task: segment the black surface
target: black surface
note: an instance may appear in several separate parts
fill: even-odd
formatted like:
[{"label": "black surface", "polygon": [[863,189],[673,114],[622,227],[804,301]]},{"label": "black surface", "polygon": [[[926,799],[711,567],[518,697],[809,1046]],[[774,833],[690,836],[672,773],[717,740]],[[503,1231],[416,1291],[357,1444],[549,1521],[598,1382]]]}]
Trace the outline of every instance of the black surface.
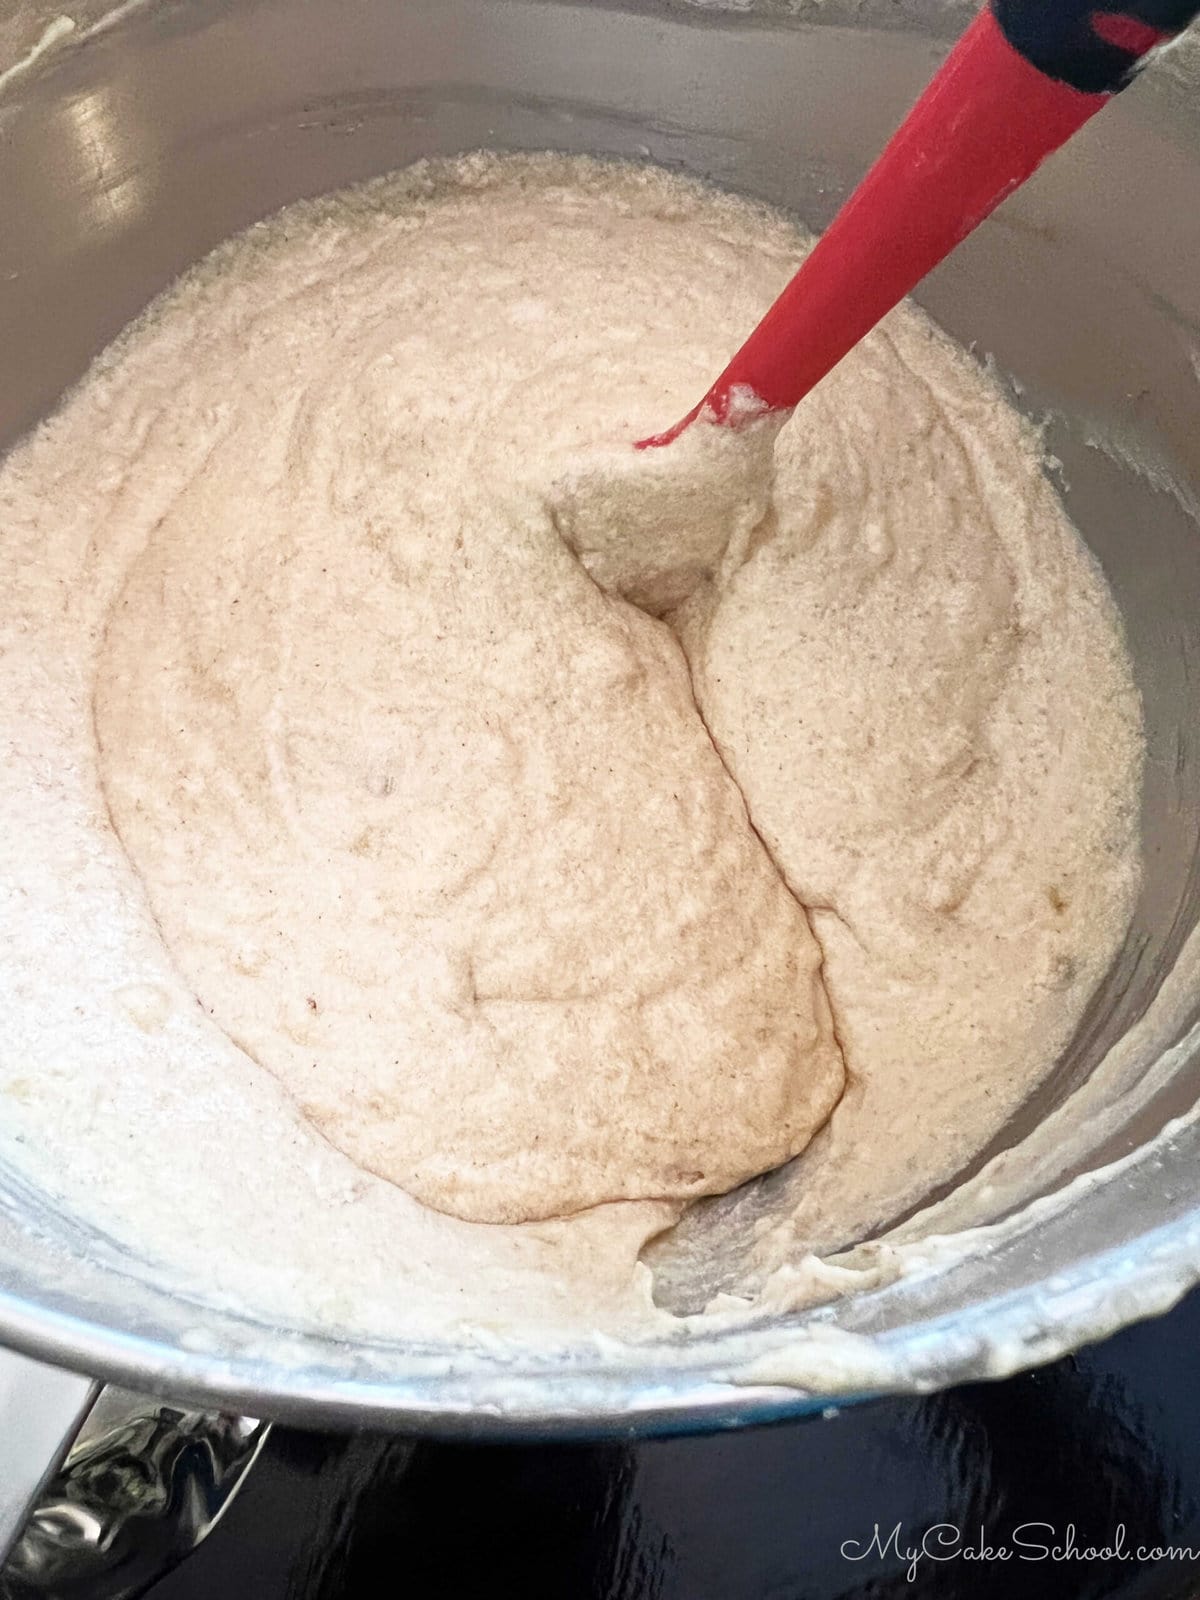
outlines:
[{"label": "black surface", "polygon": [[[418,1600],[809,1600],[940,1600],[970,1596],[972,1600],[1197,1600],[1200,1588],[1200,1294],[1171,1313],[1033,1374],[914,1400],[881,1400],[822,1417],[744,1432],[620,1444],[523,1446],[417,1443],[368,1435],[337,1437],[278,1429],[230,1514],[196,1553],[150,1591],[153,1600],[370,1600],[377,1595]],[[926,1530],[943,1523],[962,1532],[962,1551],[946,1560],[921,1559],[911,1581],[899,1556],[846,1558],[844,1541],[870,1542],[876,1523],[884,1541],[898,1523],[903,1545],[919,1544]],[[1111,1545],[1123,1524],[1130,1558],[1037,1560],[968,1554],[987,1544],[1041,1543]],[[1192,1558],[1136,1559],[1142,1545],[1192,1546]]]}]

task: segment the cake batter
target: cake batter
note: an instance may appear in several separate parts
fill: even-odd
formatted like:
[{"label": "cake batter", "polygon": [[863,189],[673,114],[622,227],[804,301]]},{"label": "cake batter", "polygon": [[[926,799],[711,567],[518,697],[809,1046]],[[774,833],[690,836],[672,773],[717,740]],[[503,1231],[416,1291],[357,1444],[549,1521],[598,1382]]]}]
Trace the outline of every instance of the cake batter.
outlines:
[{"label": "cake batter", "polygon": [[598,1327],[628,1333],[668,1325],[639,1252],[662,1264],[745,1220],[745,1199],[682,1206],[790,1161],[746,1240],[746,1297],[808,1253],[859,1239],[955,1174],[1000,1128],[1056,1060],[1124,935],[1137,883],[1141,719],[1117,618],[1103,581],[1044,477],[1036,438],[987,377],[910,307],[892,314],[818,390],[782,433],[695,428],[654,463],[627,444],[685,411],[795,269],[805,241],[785,219],[672,175],[569,158],[476,156],[428,166],[283,213],[213,253],[105,355],[59,412],[0,466],[3,728],[9,747],[0,782],[6,1151],[86,1214],[204,1294],[357,1332]]}]

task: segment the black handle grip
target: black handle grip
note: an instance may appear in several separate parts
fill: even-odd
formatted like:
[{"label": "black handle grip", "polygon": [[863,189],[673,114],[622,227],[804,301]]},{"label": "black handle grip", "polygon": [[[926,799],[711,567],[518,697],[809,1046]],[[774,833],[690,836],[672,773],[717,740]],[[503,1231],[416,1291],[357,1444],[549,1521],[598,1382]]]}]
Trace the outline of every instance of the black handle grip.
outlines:
[{"label": "black handle grip", "polygon": [[1177,34],[1200,12],[1200,0],[1113,0],[1111,7],[1102,0],[992,0],[992,10],[1003,33],[1016,50],[1044,74],[1091,93],[1115,92],[1127,86],[1146,52]]}]

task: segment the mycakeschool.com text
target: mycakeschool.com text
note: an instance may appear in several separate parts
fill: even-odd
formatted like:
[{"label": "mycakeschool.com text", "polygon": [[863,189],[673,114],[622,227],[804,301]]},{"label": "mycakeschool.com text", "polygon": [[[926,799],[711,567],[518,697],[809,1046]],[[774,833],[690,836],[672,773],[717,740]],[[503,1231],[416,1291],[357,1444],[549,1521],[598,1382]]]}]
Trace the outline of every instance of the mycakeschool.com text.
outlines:
[{"label": "mycakeschool.com text", "polygon": [[1134,1544],[1124,1523],[1118,1524],[1100,1540],[1083,1536],[1075,1524],[1027,1521],[1013,1527],[1000,1539],[995,1531],[940,1523],[910,1531],[899,1522],[888,1528],[877,1523],[863,1536],[845,1539],[840,1546],[841,1556],[850,1563],[901,1565],[909,1582],[915,1582],[924,1566],[951,1562],[978,1566],[1125,1562],[1143,1564],[1174,1561],[1200,1563],[1200,1549],[1185,1546]]}]

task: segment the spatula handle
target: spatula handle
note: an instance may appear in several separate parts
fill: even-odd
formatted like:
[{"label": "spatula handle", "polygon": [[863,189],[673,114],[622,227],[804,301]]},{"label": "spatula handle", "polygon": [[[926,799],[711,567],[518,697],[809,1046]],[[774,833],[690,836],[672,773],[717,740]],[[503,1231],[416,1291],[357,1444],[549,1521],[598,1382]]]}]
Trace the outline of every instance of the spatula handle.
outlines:
[{"label": "spatula handle", "polygon": [[792,409],[885,314],[1040,165],[1128,82],[1145,53],[1180,30],[1200,8],[1200,0],[1133,0],[1120,10],[1093,9],[1082,0],[993,0],[970,25],[886,148],[770,310],[698,406],[675,427],[640,444],[666,444],[703,411],[733,427],[757,413]]},{"label": "spatula handle", "polygon": [[1131,0],[1112,6],[1087,0],[992,0],[991,8],[1007,41],[1042,73],[1087,93],[1115,93],[1128,84],[1147,52],[1178,34],[1200,9],[1195,0]]}]

